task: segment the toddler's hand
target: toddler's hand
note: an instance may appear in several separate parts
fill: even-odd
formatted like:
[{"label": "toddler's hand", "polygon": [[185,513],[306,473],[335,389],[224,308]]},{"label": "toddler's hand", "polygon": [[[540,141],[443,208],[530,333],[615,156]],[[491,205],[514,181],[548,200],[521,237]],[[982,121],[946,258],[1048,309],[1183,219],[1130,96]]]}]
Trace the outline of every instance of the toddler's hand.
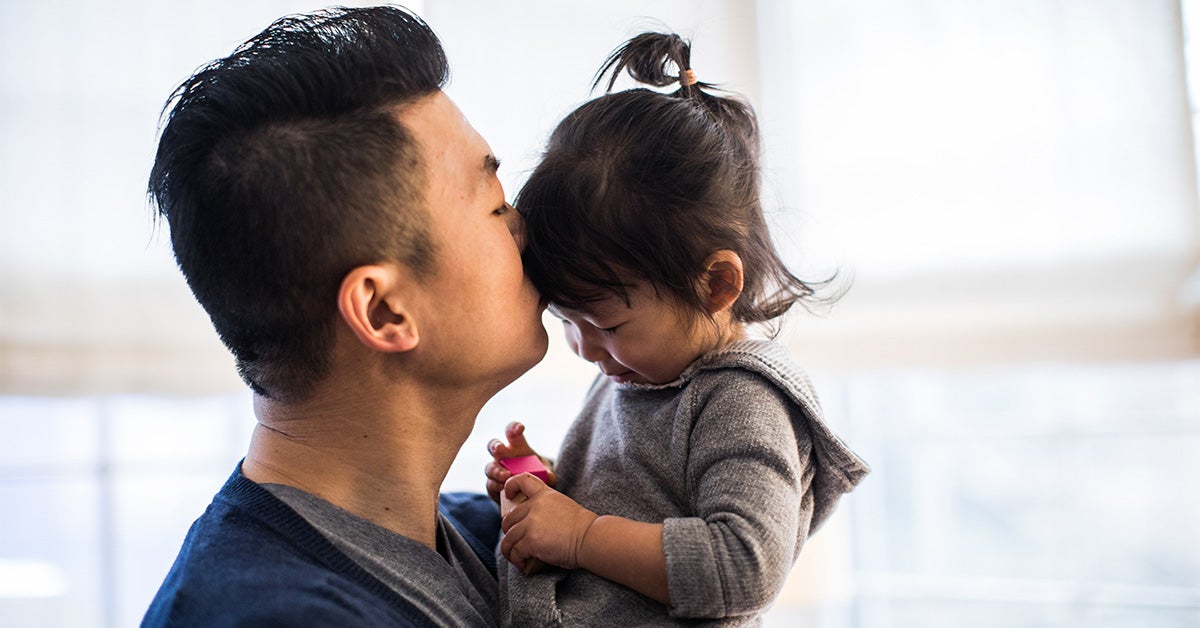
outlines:
[{"label": "toddler's hand", "polygon": [[578,556],[588,530],[598,516],[564,495],[547,486],[531,474],[525,473],[512,477],[504,486],[505,495],[512,501],[522,494],[526,499],[512,507],[502,520],[502,529],[505,533],[501,543],[501,553],[516,566],[524,570],[528,561],[535,559],[567,569],[578,568]]},{"label": "toddler's hand", "polygon": [[547,485],[556,486],[556,478],[549,460],[537,454],[527,442],[524,436],[524,425],[519,422],[511,422],[506,429],[507,444],[497,439],[491,440],[488,444],[488,452],[494,458],[485,465],[485,474],[487,478],[486,487],[488,495],[494,502],[499,503],[499,495],[511,473],[498,462],[502,459],[536,454],[548,471]]}]

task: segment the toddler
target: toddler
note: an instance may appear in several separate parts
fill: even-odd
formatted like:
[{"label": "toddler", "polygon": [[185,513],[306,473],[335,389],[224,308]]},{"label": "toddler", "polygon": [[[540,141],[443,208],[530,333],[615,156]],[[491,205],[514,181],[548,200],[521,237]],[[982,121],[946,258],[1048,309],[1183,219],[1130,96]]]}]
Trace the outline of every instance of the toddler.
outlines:
[{"label": "toddler", "polygon": [[[755,115],[748,105],[697,79],[689,64],[690,44],[674,34],[644,33],[614,52],[597,75],[597,85],[609,73],[608,93],[582,105],[561,122],[516,202],[526,221],[525,268],[560,320],[571,350],[600,369],[582,411],[569,430],[547,484],[530,474],[512,475],[498,461],[533,453],[519,424],[510,425],[505,442],[492,441],[487,469],[489,494],[525,499],[505,515],[500,550],[512,564],[500,566],[502,621],[514,625],[648,625],[699,617],[722,625],[754,622],[778,594],[806,538],[828,517],[839,498],[862,480],[868,467],[825,426],[814,391],[780,344],[750,337],[749,326],[774,322],[795,304],[815,299],[813,288],[785,268],[769,236],[759,197],[759,153]],[[612,85],[623,70],[640,83],[661,87],[678,82],[678,91],[668,94],[641,88],[612,93]],[[520,569],[535,559],[547,565],[527,577]]]}]

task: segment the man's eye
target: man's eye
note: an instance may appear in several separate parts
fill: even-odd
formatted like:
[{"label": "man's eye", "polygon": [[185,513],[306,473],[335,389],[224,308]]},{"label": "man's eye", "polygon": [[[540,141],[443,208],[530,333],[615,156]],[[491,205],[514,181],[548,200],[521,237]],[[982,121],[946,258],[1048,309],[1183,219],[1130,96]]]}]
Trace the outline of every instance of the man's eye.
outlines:
[{"label": "man's eye", "polygon": [[507,214],[511,208],[507,203],[500,207],[496,208],[493,212],[494,215],[501,216]]}]

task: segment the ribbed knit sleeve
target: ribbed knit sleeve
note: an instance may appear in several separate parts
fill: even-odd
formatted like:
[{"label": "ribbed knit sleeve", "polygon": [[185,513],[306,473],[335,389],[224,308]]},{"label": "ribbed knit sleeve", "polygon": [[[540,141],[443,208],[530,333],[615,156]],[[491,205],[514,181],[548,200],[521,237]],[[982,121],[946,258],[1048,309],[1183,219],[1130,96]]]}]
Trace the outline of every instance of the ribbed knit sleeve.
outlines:
[{"label": "ribbed knit sleeve", "polygon": [[687,490],[695,516],[665,519],[663,535],[670,596],[672,617],[709,618],[755,615],[768,605],[778,593],[807,534],[812,515],[810,444],[801,410],[775,386],[752,372],[736,370],[724,370],[702,375],[689,387],[680,410],[695,417],[689,440],[689,456],[686,472]]}]

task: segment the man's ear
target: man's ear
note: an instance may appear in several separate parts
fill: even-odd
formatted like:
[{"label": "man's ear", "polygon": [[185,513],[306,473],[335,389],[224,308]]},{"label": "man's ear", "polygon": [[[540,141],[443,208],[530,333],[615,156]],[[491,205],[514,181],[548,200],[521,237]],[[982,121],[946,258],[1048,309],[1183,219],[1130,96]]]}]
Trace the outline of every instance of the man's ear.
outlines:
[{"label": "man's ear", "polygon": [[743,265],[740,256],[732,250],[718,250],[707,257],[704,263],[705,268],[700,278],[699,286],[700,294],[710,314],[715,314],[729,308],[737,301],[743,290]]},{"label": "man's ear", "polygon": [[395,265],[368,265],[354,268],[344,278],[338,291],[338,306],[342,318],[363,344],[380,352],[405,352],[416,347],[419,341],[417,324],[405,302],[406,289],[412,285],[411,275]]}]

